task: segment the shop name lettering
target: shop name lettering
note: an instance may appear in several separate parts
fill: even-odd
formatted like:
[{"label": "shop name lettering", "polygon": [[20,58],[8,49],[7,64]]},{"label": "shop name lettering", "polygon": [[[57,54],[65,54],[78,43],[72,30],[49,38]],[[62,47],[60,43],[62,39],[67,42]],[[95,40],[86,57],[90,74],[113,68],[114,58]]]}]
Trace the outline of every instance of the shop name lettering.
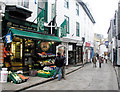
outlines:
[{"label": "shop name lettering", "polygon": [[15,27],[25,29],[37,31],[37,28],[30,27],[28,26],[18,25],[11,22],[7,22],[7,26],[10,27]]}]

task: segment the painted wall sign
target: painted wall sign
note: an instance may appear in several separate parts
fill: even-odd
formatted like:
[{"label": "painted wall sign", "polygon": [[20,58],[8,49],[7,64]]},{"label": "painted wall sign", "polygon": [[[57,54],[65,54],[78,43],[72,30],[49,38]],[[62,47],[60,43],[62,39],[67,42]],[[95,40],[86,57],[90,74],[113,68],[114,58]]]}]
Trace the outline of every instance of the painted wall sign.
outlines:
[{"label": "painted wall sign", "polygon": [[41,48],[43,51],[47,51],[49,48],[49,42],[42,42],[41,44]]}]

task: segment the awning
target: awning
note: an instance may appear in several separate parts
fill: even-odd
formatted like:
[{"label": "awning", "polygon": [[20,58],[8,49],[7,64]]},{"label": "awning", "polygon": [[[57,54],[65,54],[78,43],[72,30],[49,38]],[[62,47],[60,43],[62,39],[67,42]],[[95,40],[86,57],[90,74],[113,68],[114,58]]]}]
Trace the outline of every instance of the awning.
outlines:
[{"label": "awning", "polygon": [[37,39],[51,41],[55,41],[60,42],[62,41],[58,38],[60,37],[46,35],[41,34],[37,33],[30,32],[26,31],[18,30],[19,29],[14,29],[10,28],[10,29],[14,36],[25,37]]}]

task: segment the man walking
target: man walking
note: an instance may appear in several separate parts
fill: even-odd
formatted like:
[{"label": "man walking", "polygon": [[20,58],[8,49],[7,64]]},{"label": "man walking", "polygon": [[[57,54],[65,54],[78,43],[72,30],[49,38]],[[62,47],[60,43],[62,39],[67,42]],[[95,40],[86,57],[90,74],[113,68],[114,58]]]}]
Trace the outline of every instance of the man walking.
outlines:
[{"label": "man walking", "polygon": [[96,67],[96,61],[97,63],[96,56],[94,55],[92,60],[93,64],[93,67]]},{"label": "man walking", "polygon": [[56,76],[58,71],[59,71],[58,81],[62,80],[61,79],[61,71],[64,64],[64,62],[63,58],[59,52],[58,51],[57,56],[55,60],[55,63],[56,67],[55,72],[52,78],[53,80]]},{"label": "man walking", "polygon": [[61,53],[64,63],[62,69],[62,79],[63,77],[65,81],[66,80],[65,75],[65,68],[66,62],[66,58],[63,53]]}]

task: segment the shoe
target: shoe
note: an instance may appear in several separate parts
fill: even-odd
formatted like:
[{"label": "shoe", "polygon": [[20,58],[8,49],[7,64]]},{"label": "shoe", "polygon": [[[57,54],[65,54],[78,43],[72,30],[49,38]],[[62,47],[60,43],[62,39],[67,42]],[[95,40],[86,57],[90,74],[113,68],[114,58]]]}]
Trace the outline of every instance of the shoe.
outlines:
[{"label": "shoe", "polygon": [[66,78],[63,79],[66,80]]},{"label": "shoe", "polygon": [[54,77],[51,77],[51,79],[54,79]]}]

